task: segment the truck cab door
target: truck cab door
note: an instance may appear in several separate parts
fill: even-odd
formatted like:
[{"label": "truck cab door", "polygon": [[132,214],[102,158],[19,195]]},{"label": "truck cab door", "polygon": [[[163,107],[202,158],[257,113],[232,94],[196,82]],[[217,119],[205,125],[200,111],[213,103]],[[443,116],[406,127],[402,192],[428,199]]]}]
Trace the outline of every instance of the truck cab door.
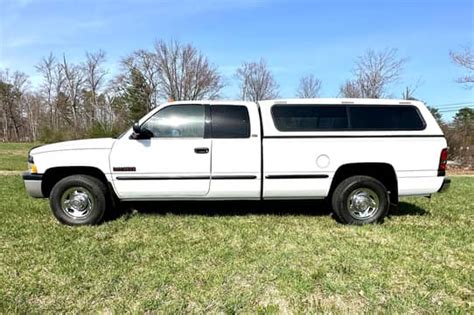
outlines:
[{"label": "truck cab door", "polygon": [[182,199],[203,197],[208,194],[210,184],[212,147],[211,140],[207,135],[209,127],[205,120],[209,110],[207,105],[183,104],[176,105],[172,104],[162,108],[141,125],[141,129],[146,130],[152,136],[148,139],[135,139],[125,136],[115,143],[110,156],[110,164],[114,187],[119,199],[172,199],[177,197]]},{"label": "truck cab door", "polygon": [[257,106],[249,106],[242,104],[217,104],[219,105],[210,105],[213,155],[212,153],[212,165],[211,188],[208,197],[214,199],[259,199],[261,191],[261,135],[259,114]]}]

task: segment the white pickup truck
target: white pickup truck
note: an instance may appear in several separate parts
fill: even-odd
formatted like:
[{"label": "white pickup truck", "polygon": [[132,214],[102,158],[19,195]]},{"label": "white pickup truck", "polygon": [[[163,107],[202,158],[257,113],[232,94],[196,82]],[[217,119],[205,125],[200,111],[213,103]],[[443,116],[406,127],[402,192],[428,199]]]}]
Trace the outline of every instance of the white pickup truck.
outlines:
[{"label": "white pickup truck", "polygon": [[398,100],[350,99],[292,99],[255,102],[211,101],[187,101],[167,103],[154,109],[118,138],[78,140],[40,146],[29,151],[29,172],[22,175],[27,191],[32,197],[49,197],[53,213],[60,222],[71,225],[98,224],[106,211],[111,211],[116,201],[165,200],[239,200],[316,199],[329,198],[334,212],[342,223],[361,224],[381,222],[400,196],[427,196],[447,189],[451,180],[445,177],[447,157],[447,144],[442,131],[428,109],[421,102]]}]

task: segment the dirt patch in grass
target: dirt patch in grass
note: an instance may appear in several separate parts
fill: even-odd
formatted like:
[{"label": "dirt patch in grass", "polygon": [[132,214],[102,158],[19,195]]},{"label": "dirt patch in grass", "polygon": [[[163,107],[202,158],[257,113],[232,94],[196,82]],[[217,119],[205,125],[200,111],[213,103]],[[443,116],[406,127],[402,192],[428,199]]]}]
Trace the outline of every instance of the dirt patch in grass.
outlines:
[{"label": "dirt patch in grass", "polygon": [[0,176],[15,176],[20,175],[24,172],[20,171],[14,171],[0,170]]},{"label": "dirt patch in grass", "polygon": [[451,176],[473,176],[474,174],[474,169],[472,168],[458,168],[448,167],[447,172],[448,175]]}]

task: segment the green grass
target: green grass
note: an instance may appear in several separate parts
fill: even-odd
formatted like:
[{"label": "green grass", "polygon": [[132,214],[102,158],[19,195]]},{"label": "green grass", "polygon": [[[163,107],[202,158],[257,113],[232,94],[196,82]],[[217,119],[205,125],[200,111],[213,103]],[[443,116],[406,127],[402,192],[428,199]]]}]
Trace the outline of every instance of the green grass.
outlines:
[{"label": "green grass", "polygon": [[73,228],[58,224],[50,212],[47,200],[36,200],[26,197],[20,176],[0,176],[0,212],[2,216],[0,227],[0,313],[111,312],[205,313],[210,312],[240,313],[311,312],[356,313],[369,312],[422,313],[473,312],[474,262],[473,222],[474,178],[455,178],[449,192],[429,199],[423,198],[404,199],[399,211],[382,225],[356,227],[337,224],[327,213],[321,203],[317,211],[306,211],[307,204],[287,203],[267,204],[254,208],[236,203],[202,204],[164,204],[138,205],[148,209],[127,214],[98,226]]},{"label": "green grass", "polygon": [[28,150],[38,144],[28,143],[0,143],[0,171],[27,171],[27,162]]}]

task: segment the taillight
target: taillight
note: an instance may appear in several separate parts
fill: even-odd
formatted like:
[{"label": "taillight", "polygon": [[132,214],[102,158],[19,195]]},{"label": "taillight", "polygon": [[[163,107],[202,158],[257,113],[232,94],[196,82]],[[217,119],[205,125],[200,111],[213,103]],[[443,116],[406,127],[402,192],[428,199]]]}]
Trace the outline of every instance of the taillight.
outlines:
[{"label": "taillight", "polygon": [[438,176],[445,176],[446,169],[447,167],[448,154],[448,150],[447,148],[443,148],[440,155],[440,160],[438,170]]}]

